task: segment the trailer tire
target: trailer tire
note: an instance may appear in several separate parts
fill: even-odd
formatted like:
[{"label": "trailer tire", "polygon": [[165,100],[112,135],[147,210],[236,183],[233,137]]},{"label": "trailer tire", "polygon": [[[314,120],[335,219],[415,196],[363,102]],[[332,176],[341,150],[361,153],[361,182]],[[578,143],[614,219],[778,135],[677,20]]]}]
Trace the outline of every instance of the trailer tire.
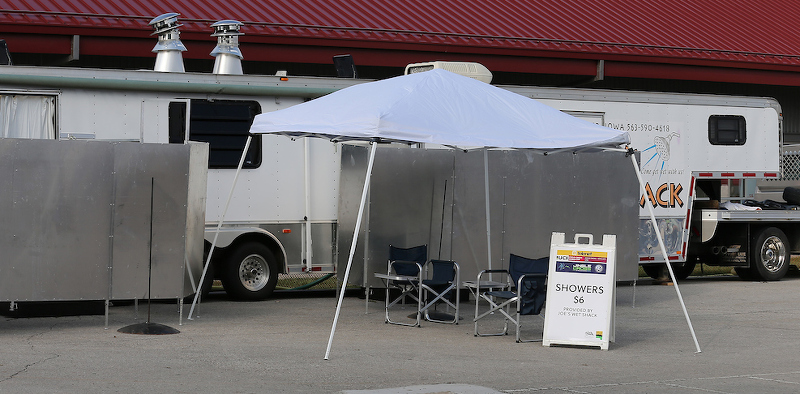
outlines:
[{"label": "trailer tire", "polygon": [[[676,280],[683,280],[689,277],[694,270],[697,262],[693,262],[675,263],[671,263],[674,275]],[[662,279],[668,276],[665,265],[661,263],[656,264],[646,264],[642,265],[644,272],[653,279]]]},{"label": "trailer tire", "polygon": [[665,267],[661,264],[643,264],[642,267],[644,272],[650,277],[654,279],[660,279],[658,278],[662,276],[662,269]]},{"label": "trailer tire", "polygon": [[228,294],[236,299],[250,301],[262,300],[270,296],[276,287],[278,275],[278,264],[272,252],[265,245],[255,242],[249,242],[241,245],[229,253],[228,258],[222,272],[221,279],[225,290]]},{"label": "trailer tire", "polygon": [[672,265],[673,271],[675,275],[677,280],[683,280],[689,277],[693,272],[696,266],[696,262],[692,261],[690,262],[688,261],[683,263],[673,263]]},{"label": "trailer tire", "polygon": [[795,205],[800,205],[800,188],[792,187],[786,187],[783,192],[782,197],[787,203]]},{"label": "trailer tire", "polygon": [[746,267],[734,267],[734,270],[738,277],[743,280],[753,280],[754,276],[751,269]]},{"label": "trailer tire", "polygon": [[774,227],[769,227],[762,230],[758,236],[751,245],[749,260],[751,274],[760,280],[771,281],[779,280],[785,276],[788,271],[790,263],[790,259],[788,239],[781,229]]}]

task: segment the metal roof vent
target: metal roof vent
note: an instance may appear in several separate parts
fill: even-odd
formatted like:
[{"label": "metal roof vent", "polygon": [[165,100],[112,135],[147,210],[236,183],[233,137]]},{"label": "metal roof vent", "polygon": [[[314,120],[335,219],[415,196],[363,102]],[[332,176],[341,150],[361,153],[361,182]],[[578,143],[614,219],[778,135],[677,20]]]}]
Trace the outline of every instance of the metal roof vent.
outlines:
[{"label": "metal roof vent", "polygon": [[166,13],[151,20],[149,23],[155,30],[154,34],[158,34],[158,41],[152,51],[157,54],[154,70],[161,72],[183,72],[185,71],[181,52],[187,50],[180,40],[180,36],[178,27],[182,26],[177,19],[178,13]]},{"label": "metal roof vent", "polygon": [[241,60],[243,56],[240,50],[239,45],[238,36],[244,34],[239,31],[243,23],[233,20],[222,20],[211,25],[215,30],[211,37],[217,37],[217,45],[210,54],[216,58],[213,70],[213,74],[230,74],[243,75]]}]

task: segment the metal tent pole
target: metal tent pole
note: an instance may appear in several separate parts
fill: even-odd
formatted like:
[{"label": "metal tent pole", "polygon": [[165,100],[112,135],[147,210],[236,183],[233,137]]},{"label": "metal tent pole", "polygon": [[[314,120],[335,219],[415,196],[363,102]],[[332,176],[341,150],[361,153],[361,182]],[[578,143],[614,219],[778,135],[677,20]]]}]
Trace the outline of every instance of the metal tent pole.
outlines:
[{"label": "metal tent pole", "polygon": [[[663,240],[656,221],[653,208],[650,204],[646,204],[648,208],[651,222],[655,231],[660,249],[675,289],[688,325],[696,348],[696,352],[700,354],[701,350],[696,335],[683,299],[673,272]],[[630,154],[631,159],[640,187],[642,192],[646,193],[646,189],[634,154]]]},{"label": "metal tent pole", "polygon": [[491,236],[491,227],[490,204],[489,179],[488,156],[488,148],[484,148],[484,168],[485,210],[486,226],[487,248],[487,253],[488,269],[492,270],[492,259]]},{"label": "metal tent pole", "polygon": [[377,143],[373,141],[371,144],[369,160],[367,168],[366,176],[357,217],[352,241],[347,264],[342,283],[342,287],[339,292],[339,296],[336,310],[324,359],[328,360],[335,331],[339,316],[352,263],[356,247],[367,196],[373,167]]},{"label": "metal tent pole", "polygon": [[311,221],[311,192],[310,159],[310,138],[305,138],[303,142],[304,158],[304,181],[305,215],[304,228],[305,240],[305,258],[304,265],[308,273],[312,272],[313,256],[312,234]]},{"label": "metal tent pole", "polygon": [[188,315],[188,319],[192,321],[192,315],[198,302],[200,295],[202,292],[202,288],[207,272],[216,244],[220,230],[222,225],[232,197],[239,174],[241,170],[252,139],[252,135],[249,135],[246,141],[242,155],[238,164],[237,168],[225,206],[221,215],[220,216],[213,240],[204,267],[197,290]]}]

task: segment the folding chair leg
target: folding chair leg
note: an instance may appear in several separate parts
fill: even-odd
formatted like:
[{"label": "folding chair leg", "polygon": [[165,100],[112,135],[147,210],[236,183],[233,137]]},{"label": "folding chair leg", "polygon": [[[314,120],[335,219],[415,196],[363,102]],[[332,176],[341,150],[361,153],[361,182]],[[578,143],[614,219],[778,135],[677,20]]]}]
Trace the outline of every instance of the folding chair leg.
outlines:
[{"label": "folding chair leg", "polygon": [[[534,339],[522,340],[520,336],[520,333],[522,324],[521,317],[520,313],[517,313],[517,317],[516,338],[516,342],[519,343],[538,342],[542,342],[544,338]],[[543,315],[539,314],[538,316],[542,317],[543,319]]]},{"label": "folding chair leg", "polygon": [[[488,302],[490,307],[488,311],[481,314],[479,314],[479,300],[476,300],[476,305],[474,323],[474,336],[499,336],[508,334],[508,324],[510,320],[513,324],[518,324],[508,312],[509,304],[514,301],[509,300],[499,304],[495,303],[490,297],[481,294],[478,296]],[[478,327],[478,320],[496,312],[498,312],[504,316],[504,326],[502,331],[491,333],[480,333]]]},{"label": "folding chair leg", "polygon": [[[385,308],[385,323],[407,326],[417,327],[421,327],[422,305],[422,290],[421,286],[416,286],[417,294],[416,298],[410,291],[403,291],[400,296],[391,302],[390,301],[390,288],[386,287]],[[406,295],[408,295],[416,299],[417,303],[416,312],[416,318],[414,324],[390,320],[389,308],[400,302],[404,302]]]},{"label": "folding chair leg", "polygon": [[[427,290],[435,295],[434,299],[427,303],[422,309],[425,314],[425,319],[432,322],[452,324],[458,324],[459,314],[459,306],[460,296],[456,288],[450,288],[445,290],[440,293],[438,293],[429,288]],[[453,320],[440,320],[431,318],[429,311],[430,307],[435,306],[438,301],[440,300],[454,309],[455,313]],[[456,299],[455,304],[446,298],[443,298],[451,291],[456,291]]]}]

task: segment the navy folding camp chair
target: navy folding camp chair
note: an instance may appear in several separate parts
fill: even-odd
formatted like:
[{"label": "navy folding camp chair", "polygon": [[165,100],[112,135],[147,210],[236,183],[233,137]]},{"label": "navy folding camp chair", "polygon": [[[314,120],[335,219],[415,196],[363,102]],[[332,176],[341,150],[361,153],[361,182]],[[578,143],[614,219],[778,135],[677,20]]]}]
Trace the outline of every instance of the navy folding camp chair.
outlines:
[{"label": "navy folding camp chair", "polygon": [[[458,290],[458,285],[460,282],[460,269],[456,261],[440,260],[433,259],[424,266],[426,280],[422,279],[422,288],[424,295],[424,305],[421,310],[424,312],[425,319],[433,322],[458,324],[459,315],[459,306],[460,296]],[[443,303],[454,309],[454,314],[452,317],[448,314],[429,310]]]},{"label": "navy folding camp chair", "polygon": [[[547,277],[549,257],[530,259],[516,255],[510,254],[509,270],[483,270],[478,275],[478,284],[474,325],[475,323],[475,336],[507,335],[509,321],[516,326],[516,342],[531,342],[540,340],[520,340],[520,330],[522,325],[521,316],[526,315],[539,315],[545,303],[546,290],[545,286]],[[502,331],[490,333],[480,333],[478,324],[480,319],[494,314],[498,312],[504,316],[504,326]],[[479,288],[483,274],[498,274],[505,275],[507,289],[496,290],[484,288]],[[489,304],[489,310],[479,315],[478,305],[482,299]],[[516,314],[512,316],[509,310],[509,306],[515,306]]]},{"label": "navy folding camp chair", "polygon": [[[423,273],[422,268],[427,261],[427,245],[422,245],[409,248],[400,248],[390,245],[389,257],[386,276],[382,278],[386,285],[385,310],[385,323],[412,326],[420,326],[423,302]],[[392,320],[389,312],[390,308],[399,303],[405,303],[406,297],[416,301],[416,318],[413,324]],[[400,291],[400,295],[390,301],[390,289],[396,289]]]}]

